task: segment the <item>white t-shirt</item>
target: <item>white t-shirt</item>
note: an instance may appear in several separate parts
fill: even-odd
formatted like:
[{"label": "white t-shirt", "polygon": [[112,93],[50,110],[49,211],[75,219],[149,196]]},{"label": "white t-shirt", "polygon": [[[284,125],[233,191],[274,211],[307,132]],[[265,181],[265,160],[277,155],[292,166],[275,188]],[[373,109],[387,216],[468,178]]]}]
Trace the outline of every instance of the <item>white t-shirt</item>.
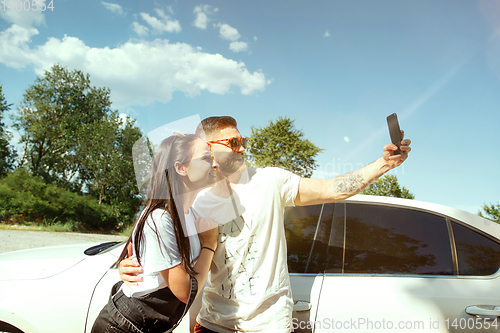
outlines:
[{"label": "white t-shirt", "polygon": [[192,207],[204,217],[219,222],[219,245],[216,251],[204,291],[202,308],[196,320],[203,326],[217,332],[290,332],[293,304],[287,266],[287,251],[284,227],[284,210],[286,206],[293,206],[298,190],[300,176],[278,168],[257,169],[254,176],[249,180],[248,170],[243,173],[233,192],[234,204],[232,198],[221,198],[206,190],[200,193]]},{"label": "white t-shirt", "polygon": [[[155,209],[148,217],[144,226],[144,235],[140,248],[140,258],[143,271],[140,275],[144,279],[135,286],[122,285],[122,290],[125,295],[129,297],[138,297],[146,295],[168,286],[160,275],[160,271],[171,268],[181,263],[181,256],[179,252],[175,236],[173,222],[168,212],[162,209]],[[185,214],[186,227],[189,238],[191,250],[191,259],[194,260],[199,256],[201,248],[199,240],[194,223],[195,219],[191,209],[188,214]],[[156,228],[160,239],[160,243],[155,232]],[[135,246],[134,248],[133,258],[136,258]]]}]

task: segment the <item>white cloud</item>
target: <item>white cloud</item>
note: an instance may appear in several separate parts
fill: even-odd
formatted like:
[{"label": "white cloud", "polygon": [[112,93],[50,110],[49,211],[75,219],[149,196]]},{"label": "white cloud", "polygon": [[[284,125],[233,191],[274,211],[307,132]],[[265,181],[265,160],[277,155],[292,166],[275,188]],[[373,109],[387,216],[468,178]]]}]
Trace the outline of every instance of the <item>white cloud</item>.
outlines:
[{"label": "white cloud", "polygon": [[160,9],[154,9],[160,18],[153,17],[146,13],[140,13],[142,19],[152,27],[155,34],[160,34],[164,32],[180,32],[181,28],[180,24],[178,20],[173,20]]},{"label": "white cloud", "polygon": [[113,13],[122,16],[126,15],[125,14],[123,11],[122,6],[118,5],[120,4],[109,3],[101,1],[101,4],[103,4],[105,8],[109,10]]},{"label": "white cloud", "polygon": [[24,67],[32,61],[31,57],[32,53],[27,44],[31,42],[31,37],[36,35],[40,32],[34,28],[22,27],[14,23],[11,27],[5,30],[0,33],[0,62],[12,68],[20,68]]},{"label": "white cloud", "polygon": [[245,42],[237,41],[233,41],[235,42],[231,42],[229,47],[233,52],[238,53],[236,52],[246,51],[248,47],[248,44]]},{"label": "white cloud", "polygon": [[257,36],[254,36],[254,41],[257,41],[258,40]]},{"label": "white cloud", "polygon": [[[166,15],[164,12],[164,10],[157,8],[154,9],[158,16],[164,20],[170,20],[170,16]],[[169,5],[166,9],[173,15],[173,10]]]},{"label": "white cloud", "polygon": [[232,27],[227,24],[223,24],[219,23],[216,27],[220,27],[220,33],[221,37],[227,40],[235,41],[239,39],[241,36],[238,32],[238,30]]},{"label": "white cloud", "polygon": [[210,19],[208,16],[218,11],[218,8],[212,9],[213,7],[209,5],[199,5],[194,8],[193,12],[196,16],[196,17],[193,23],[195,26],[201,29],[205,30]]},{"label": "white cloud", "polygon": [[27,28],[44,24],[45,22],[45,18],[41,11],[32,11],[34,10],[26,11],[9,10],[3,11],[5,10],[0,10],[0,17],[6,21],[10,23],[15,24],[21,27]]},{"label": "white cloud", "polygon": [[[197,12],[199,13],[196,13],[196,18],[193,24],[197,27],[204,30],[206,29],[208,21],[208,18],[206,14],[202,12]],[[196,8],[195,7],[195,12],[196,12]]]},{"label": "white cloud", "polygon": [[180,92],[192,97],[200,94],[202,90],[218,94],[228,93],[234,87],[238,87],[242,94],[248,95],[265,89],[267,83],[264,73],[257,71],[252,73],[246,68],[244,63],[225,58],[219,54],[210,54],[184,43],[170,44],[168,40],[158,39],[151,41],[130,41],[114,48],[107,47],[101,48],[90,47],[78,38],[67,36],[63,38],[49,38],[45,44],[30,48],[30,38],[38,34],[38,30],[12,25],[10,28],[0,33],[0,62],[10,67],[20,68],[32,66],[38,76],[58,63],[71,69],[77,69],[90,74],[93,85],[109,87],[111,91],[111,98],[116,107],[126,107],[132,105],[145,105],[155,102],[169,102],[174,92]]},{"label": "white cloud", "polygon": [[[232,27],[227,24],[223,24],[219,23],[213,26],[215,27],[219,27],[220,29],[220,34],[222,38],[228,40],[232,41],[229,46],[229,47],[233,52],[238,53],[236,52],[246,51],[248,48],[248,43],[239,41],[238,40],[241,36],[239,33],[237,29]],[[257,40],[257,37],[254,37],[254,40]]]},{"label": "white cloud", "polygon": [[329,37],[330,35],[329,31],[327,29],[323,36],[325,37]]},{"label": "white cloud", "polygon": [[142,25],[137,22],[133,22],[132,25],[134,31],[140,36],[144,36],[148,35],[149,29],[145,26]]}]

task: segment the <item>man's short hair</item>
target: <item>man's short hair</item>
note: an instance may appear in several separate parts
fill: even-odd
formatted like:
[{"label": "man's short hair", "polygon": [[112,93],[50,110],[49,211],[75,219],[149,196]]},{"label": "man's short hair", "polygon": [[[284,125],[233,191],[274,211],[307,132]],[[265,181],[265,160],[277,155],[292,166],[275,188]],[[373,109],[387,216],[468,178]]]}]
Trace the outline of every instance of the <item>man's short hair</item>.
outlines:
[{"label": "man's short hair", "polygon": [[233,117],[229,116],[214,116],[203,119],[198,126],[195,134],[201,138],[205,140],[209,137],[225,128],[230,127],[237,128],[237,122]]}]

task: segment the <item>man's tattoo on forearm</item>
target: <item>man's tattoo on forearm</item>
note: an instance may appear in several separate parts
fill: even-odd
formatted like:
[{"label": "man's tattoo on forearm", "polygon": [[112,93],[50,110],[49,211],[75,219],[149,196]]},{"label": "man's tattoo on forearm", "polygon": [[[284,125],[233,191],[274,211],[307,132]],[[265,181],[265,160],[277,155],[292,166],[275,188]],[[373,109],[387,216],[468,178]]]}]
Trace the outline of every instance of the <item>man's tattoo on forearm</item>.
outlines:
[{"label": "man's tattoo on forearm", "polygon": [[334,189],[335,193],[340,194],[346,194],[351,193],[356,191],[366,183],[361,173],[356,171],[350,173],[343,176],[336,177],[334,180]]}]

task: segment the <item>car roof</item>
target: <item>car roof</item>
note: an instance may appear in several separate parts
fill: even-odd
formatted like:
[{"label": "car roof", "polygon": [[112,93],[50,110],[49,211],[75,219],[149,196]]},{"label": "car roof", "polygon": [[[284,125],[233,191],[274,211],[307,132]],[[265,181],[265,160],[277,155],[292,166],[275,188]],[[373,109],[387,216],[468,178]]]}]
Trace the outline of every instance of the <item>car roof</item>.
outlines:
[{"label": "car roof", "polygon": [[500,224],[494,222],[468,212],[458,209],[438,204],[409,199],[396,198],[390,197],[366,195],[358,194],[341,202],[350,203],[368,204],[389,206],[427,212],[451,218],[453,220],[469,225],[494,237],[498,240],[500,240]]}]

